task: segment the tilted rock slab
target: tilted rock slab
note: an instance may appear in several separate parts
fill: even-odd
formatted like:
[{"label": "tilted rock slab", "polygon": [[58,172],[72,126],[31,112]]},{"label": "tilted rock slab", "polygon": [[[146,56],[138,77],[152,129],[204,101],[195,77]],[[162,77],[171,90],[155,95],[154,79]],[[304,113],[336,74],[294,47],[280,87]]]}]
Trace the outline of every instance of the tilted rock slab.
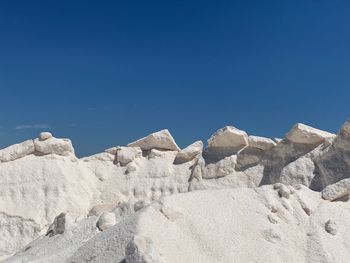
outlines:
[{"label": "tilted rock slab", "polygon": [[208,147],[204,153],[206,160],[217,161],[221,159],[238,153],[241,149],[245,148],[248,144],[248,136],[246,132],[238,129],[232,126],[227,126],[217,131],[209,138],[208,143]]},{"label": "tilted rock slab", "polygon": [[201,141],[197,141],[195,142],[183,149],[176,155],[176,159],[175,162],[187,162],[192,160],[203,151],[203,142]]},{"label": "tilted rock slab", "polygon": [[129,147],[139,147],[143,150],[159,149],[166,150],[176,151],[180,151],[180,149],[173,138],[169,131],[166,129],[159,131],[151,134],[146,137],[140,139],[127,145]]},{"label": "tilted rock slab", "polygon": [[336,183],[329,185],[322,190],[322,195],[323,199],[333,201],[335,200],[343,197],[350,194],[350,178],[346,179],[344,179]]},{"label": "tilted rock slab", "polygon": [[255,148],[263,150],[268,150],[276,146],[276,141],[275,143],[272,139],[258,136],[249,136],[248,139],[249,147]]},{"label": "tilted rock slab", "polygon": [[286,135],[286,138],[290,141],[294,143],[307,144],[319,144],[325,142],[326,139],[335,137],[335,134],[334,134],[314,128],[301,123],[296,123],[292,128]]}]

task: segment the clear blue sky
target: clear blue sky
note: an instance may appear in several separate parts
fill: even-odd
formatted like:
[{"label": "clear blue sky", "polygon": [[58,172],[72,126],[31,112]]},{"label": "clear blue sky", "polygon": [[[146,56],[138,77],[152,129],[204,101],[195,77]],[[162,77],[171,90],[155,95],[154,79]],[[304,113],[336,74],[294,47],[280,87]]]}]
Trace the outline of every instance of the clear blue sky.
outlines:
[{"label": "clear blue sky", "polygon": [[70,137],[79,155],[87,155],[101,151],[107,147],[125,144],[158,129],[168,128],[181,147],[199,139],[206,140],[214,131],[226,125],[233,125],[252,134],[274,137],[281,136],[297,121],[330,131],[335,132],[350,114],[350,1],[190,1],[131,1],[27,1],[5,0],[0,3],[0,147],[34,137],[42,130],[51,130],[57,137]]}]

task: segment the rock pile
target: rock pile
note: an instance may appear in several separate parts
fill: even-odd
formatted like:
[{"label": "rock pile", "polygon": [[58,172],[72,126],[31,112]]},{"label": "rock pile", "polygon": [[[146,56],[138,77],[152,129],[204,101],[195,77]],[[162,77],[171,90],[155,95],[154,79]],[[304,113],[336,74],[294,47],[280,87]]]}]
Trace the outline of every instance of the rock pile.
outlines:
[{"label": "rock pile", "polygon": [[250,135],[232,126],[227,126],[212,134],[206,148],[201,141],[197,141],[183,149],[179,148],[169,130],[158,131],[125,146],[115,146],[95,155],[79,159],[75,157],[73,145],[69,139],[58,139],[48,132],[40,133],[39,138],[12,145],[0,151],[0,258],[9,263],[26,262],[240,262],[346,262],[350,252],[348,246],[330,244],[328,239],[350,245],[346,231],[350,226],[350,211],[347,200],[350,193],[350,121],[347,121],[336,135],[298,123],[287,132],[285,138],[276,140]]}]

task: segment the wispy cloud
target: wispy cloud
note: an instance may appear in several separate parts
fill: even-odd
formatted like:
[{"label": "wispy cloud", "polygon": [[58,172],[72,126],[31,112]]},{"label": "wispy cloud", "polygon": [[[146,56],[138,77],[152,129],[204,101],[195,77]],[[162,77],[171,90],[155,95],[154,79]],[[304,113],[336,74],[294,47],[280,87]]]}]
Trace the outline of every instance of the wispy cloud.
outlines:
[{"label": "wispy cloud", "polygon": [[21,124],[23,125],[19,125],[15,127],[16,130],[31,129],[49,129],[50,127],[50,125],[46,124]]}]

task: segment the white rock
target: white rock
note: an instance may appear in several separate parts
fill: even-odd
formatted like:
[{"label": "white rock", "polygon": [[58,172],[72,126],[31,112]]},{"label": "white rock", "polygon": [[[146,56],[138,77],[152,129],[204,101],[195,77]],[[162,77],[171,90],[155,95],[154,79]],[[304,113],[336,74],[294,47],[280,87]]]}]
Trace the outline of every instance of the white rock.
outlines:
[{"label": "white rock", "polygon": [[119,147],[117,151],[117,161],[121,163],[123,165],[125,165],[133,161],[133,160],[142,156],[142,151],[140,147]]},{"label": "white rock", "polygon": [[176,156],[176,160],[181,162],[185,162],[190,161],[195,158],[198,154],[202,153],[203,147],[203,142],[201,141],[197,141],[193,143],[180,151]]},{"label": "white rock", "polygon": [[346,178],[348,179],[344,179],[336,183],[329,185],[322,190],[322,195],[323,199],[332,201],[340,198],[350,194],[350,178]]},{"label": "white rock", "polygon": [[54,138],[55,137],[42,141],[38,139],[34,139],[35,150],[40,153],[45,154],[53,154],[62,155],[64,156],[69,154],[70,153],[74,154],[74,149],[70,140],[68,139],[62,139]]},{"label": "white rock", "polygon": [[333,235],[336,235],[338,231],[338,227],[335,221],[330,219],[331,220],[328,220],[325,224],[325,230],[329,233]]},{"label": "white rock", "polygon": [[15,160],[23,157],[30,154],[34,153],[35,151],[33,140],[28,140],[21,143],[15,144],[1,150],[0,151],[0,162],[6,162]]},{"label": "white rock", "polygon": [[291,191],[290,190],[287,186],[283,185],[281,185],[281,186],[278,190],[278,192],[279,196],[284,198],[289,199]]},{"label": "white rock", "polygon": [[268,150],[274,147],[276,144],[272,139],[263,137],[255,136],[249,136],[248,139],[249,147],[256,148],[263,150]]},{"label": "white rock", "polygon": [[319,144],[324,143],[326,139],[335,137],[335,134],[334,134],[314,128],[301,123],[298,123],[293,126],[293,128],[286,134],[286,138],[290,141],[294,143],[307,144]]},{"label": "white rock", "polygon": [[248,137],[247,133],[232,126],[227,126],[223,128],[214,133],[208,141],[208,148],[211,149],[232,149],[243,148],[243,147],[248,145]]},{"label": "white rock", "polygon": [[98,221],[97,225],[100,230],[103,231],[115,225],[116,223],[116,217],[114,213],[109,212],[105,212],[103,213],[102,213]]},{"label": "white rock", "polygon": [[41,132],[39,135],[39,139],[42,141],[49,139],[53,137],[51,133],[49,132]]},{"label": "white rock", "polygon": [[134,142],[128,144],[129,147],[139,147],[143,150],[150,150],[155,148],[165,150],[179,151],[180,150],[175,141],[168,130],[166,129],[159,131],[151,134]]}]

